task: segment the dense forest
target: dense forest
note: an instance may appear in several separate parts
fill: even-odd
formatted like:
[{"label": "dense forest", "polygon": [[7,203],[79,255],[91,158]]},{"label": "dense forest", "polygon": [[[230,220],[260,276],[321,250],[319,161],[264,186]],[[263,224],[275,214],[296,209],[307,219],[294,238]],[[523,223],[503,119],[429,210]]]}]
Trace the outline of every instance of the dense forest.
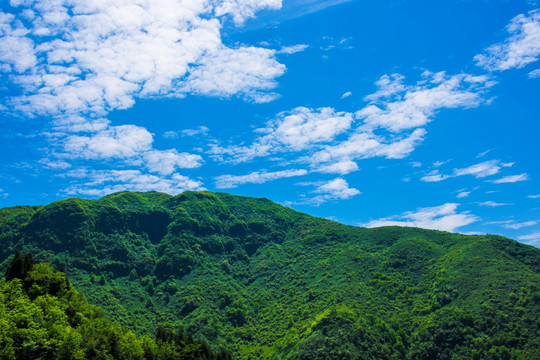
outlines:
[{"label": "dense forest", "polygon": [[0,358],[7,360],[26,360],[31,359],[54,360],[97,359],[120,360],[154,360],[191,359],[228,360],[232,357],[225,352],[214,353],[206,343],[196,341],[190,336],[161,327],[156,328],[155,339],[147,335],[138,339],[132,331],[113,324],[107,319],[101,310],[90,305],[83,295],[74,290],[64,271],[56,271],[47,263],[36,263],[30,253],[24,254],[17,252],[7,270],[5,279],[0,284]]},{"label": "dense forest", "polygon": [[[139,352],[160,343],[187,344],[187,338],[196,349],[213,347],[208,356],[229,356],[221,348],[242,359],[540,359],[540,250],[500,236],[470,236],[413,228],[390,227],[370,229],[348,226],[300,213],[267,200],[205,192],[187,192],[174,196],[158,193],[134,193],[125,192],[110,195],[98,200],[67,199],[44,206],[0,208],[0,271],[8,271],[16,250],[31,252],[39,262],[47,262],[64,272],[56,272],[48,265],[40,264],[27,274],[1,282],[2,317],[17,316],[15,300],[29,309],[27,320],[12,325],[45,333],[53,329],[42,304],[49,304],[62,319],[56,343],[59,348],[71,333],[84,345],[98,343],[86,329],[75,326],[68,310],[70,301],[78,302],[84,319],[99,319],[101,329],[119,341],[134,341]],[[34,279],[48,276],[60,280],[62,291],[52,294],[48,291],[32,293]],[[10,351],[9,337],[1,326],[0,351]],[[89,305],[76,289],[82,292],[91,304],[102,308],[103,312]]]}]

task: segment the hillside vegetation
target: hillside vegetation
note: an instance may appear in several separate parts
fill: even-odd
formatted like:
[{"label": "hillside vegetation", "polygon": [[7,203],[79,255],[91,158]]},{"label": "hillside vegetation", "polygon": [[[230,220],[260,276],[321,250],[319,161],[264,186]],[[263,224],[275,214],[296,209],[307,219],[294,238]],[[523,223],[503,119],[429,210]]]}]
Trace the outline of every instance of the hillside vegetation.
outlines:
[{"label": "hillside vegetation", "polygon": [[390,227],[373,229],[356,228],[309,216],[266,200],[206,192],[186,192],[174,197],[159,193],[124,193],[110,195],[98,200],[69,199],[38,207],[0,208],[0,261],[5,270],[15,250],[31,251],[39,259],[64,268],[72,282],[94,304],[102,308],[111,319],[141,335],[152,333],[159,324],[230,351],[236,359],[540,359],[540,273],[540,250],[499,236],[471,236],[411,228]]},{"label": "hillside vegetation", "polygon": [[6,278],[0,281],[0,358],[4,360],[27,360],[31,359],[52,360],[102,359],[107,360],[164,360],[181,359],[228,360],[232,358],[225,352],[214,353],[207,344],[193,341],[192,337],[160,327],[156,333],[156,340],[146,335],[138,339],[132,331],[113,324],[106,318],[101,310],[90,305],[81,293],[74,290],[64,272],[55,270],[47,263],[35,263],[31,254],[23,254],[17,252],[6,273]]}]

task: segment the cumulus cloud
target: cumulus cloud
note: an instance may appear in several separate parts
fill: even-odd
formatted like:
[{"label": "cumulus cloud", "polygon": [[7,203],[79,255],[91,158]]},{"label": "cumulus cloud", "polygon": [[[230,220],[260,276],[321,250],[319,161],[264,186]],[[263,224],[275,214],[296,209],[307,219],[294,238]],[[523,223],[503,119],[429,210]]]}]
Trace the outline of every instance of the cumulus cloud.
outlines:
[{"label": "cumulus cloud", "polygon": [[230,14],[238,24],[259,10],[266,8],[276,9],[281,6],[281,0],[203,2],[172,0],[157,2],[138,0],[99,2],[90,2],[79,0],[59,0],[54,2],[39,0],[32,3],[13,3],[12,13],[1,13],[0,20],[2,35],[0,42],[0,71],[11,74],[11,80],[22,88],[20,96],[9,99],[11,104],[30,114],[56,114],[67,112],[82,112],[104,114],[111,110],[131,107],[137,97],[160,96],[182,96],[192,92],[217,96],[241,95],[251,99],[260,98],[260,91],[275,87],[274,78],[284,73],[284,66],[275,60],[275,50],[242,46],[231,48],[221,43],[221,18]]},{"label": "cumulus cloud", "polygon": [[322,108],[315,110],[303,107],[299,107],[289,112],[279,114],[277,119],[269,123],[267,127],[263,131],[269,133],[268,137],[271,141],[275,141],[282,144],[286,147],[297,151],[305,149],[314,144],[327,142],[332,140],[339,134],[349,129],[353,120],[351,114],[344,112],[337,112],[331,108]]},{"label": "cumulus cloud", "polygon": [[150,172],[157,173],[161,175],[168,175],[174,172],[176,168],[195,168],[201,166],[203,158],[199,155],[186,153],[178,153],[175,149],[165,150],[156,150],[152,148],[153,136],[144,128],[133,125],[123,125],[121,126],[110,126],[103,130],[89,136],[72,135],[68,136],[64,144],[65,156],[74,159],[92,159],[96,160],[119,159],[128,160],[129,163],[137,164],[143,164]]},{"label": "cumulus cloud", "polygon": [[353,113],[340,111],[329,107],[314,109],[299,107],[279,114],[264,127],[255,131],[255,138],[250,144],[240,145],[222,146],[218,143],[212,144],[208,153],[216,160],[237,163],[253,160],[258,157],[269,157],[277,154],[294,157],[290,162],[309,164],[312,171],[343,175],[358,170],[358,160],[382,156],[392,160],[406,157],[424,140],[427,133],[423,127],[433,118],[438,111],[447,108],[467,108],[477,106],[484,102],[484,93],[493,83],[489,77],[464,74],[449,76],[443,72],[433,73],[425,71],[420,81],[413,85],[405,85],[403,76],[398,74],[386,75],[377,81],[378,90],[364,99],[370,102],[363,108]]},{"label": "cumulus cloud", "polygon": [[103,196],[112,193],[122,191],[156,191],[163,192],[175,195],[187,190],[204,190],[202,182],[187,177],[179,174],[174,174],[169,177],[160,177],[153,175],[145,174],[138,170],[95,170],[91,171],[84,169],[80,169],[67,172],[66,177],[83,180],[81,184],[74,185],[64,190],[64,193],[68,195],[76,195]]},{"label": "cumulus cloud", "polygon": [[509,35],[503,42],[492,45],[486,49],[484,53],[474,56],[478,65],[490,71],[502,71],[514,68],[521,68],[530,63],[537,61],[540,54],[540,10],[536,9],[526,14],[521,14],[513,18],[510,23],[506,28]]},{"label": "cumulus cloud", "polygon": [[185,153],[179,153],[175,150],[160,151],[158,150],[147,151],[143,156],[144,163],[148,170],[163,175],[168,175],[173,173],[178,168],[193,168],[200,167],[202,162],[202,158],[200,155]]},{"label": "cumulus cloud", "polygon": [[437,111],[446,108],[469,108],[479,106],[484,100],[482,94],[486,89],[494,84],[488,77],[463,74],[448,76],[444,72],[434,73],[425,71],[423,75],[423,80],[412,86],[407,86],[403,84],[404,77],[398,74],[385,75],[376,83],[379,89],[373,94],[364,98],[370,101],[369,105],[355,113],[356,118],[363,120],[368,127],[375,128],[380,127],[396,133],[409,129],[421,127],[430,122]]},{"label": "cumulus cloud", "polygon": [[296,203],[297,204],[317,206],[328,201],[348,199],[362,193],[357,188],[351,188],[345,179],[341,178],[337,178],[332,180],[324,182],[325,181],[315,182],[300,183],[297,185],[310,186],[315,186],[316,188],[311,192],[318,195],[310,198],[306,198]]},{"label": "cumulus cloud", "polygon": [[354,188],[350,188],[348,184],[345,180],[341,178],[337,178],[328,182],[323,183],[316,188],[315,193],[320,193],[328,199],[347,199],[354,196],[361,194],[361,192]]},{"label": "cumulus cloud", "polygon": [[152,135],[144,128],[133,125],[123,125],[121,126],[111,126],[104,130],[88,136],[71,135],[66,140],[64,147],[67,153],[74,157],[86,159],[126,158],[132,157],[151,149],[153,139]]},{"label": "cumulus cloud", "polygon": [[312,148],[319,144],[332,141],[338,135],[348,130],[353,120],[352,113],[338,112],[331,108],[312,109],[304,107],[298,107],[288,111],[279,113],[276,118],[268,122],[264,128],[258,129],[257,133],[261,134],[250,146],[231,146],[226,148],[216,145],[208,152],[216,158],[222,159],[224,155],[230,157],[230,161],[237,163],[280,152],[297,152]]},{"label": "cumulus cloud", "polygon": [[530,180],[527,174],[523,173],[524,174],[506,176],[502,178],[491,181],[496,184],[507,183],[513,183]]},{"label": "cumulus cloud", "polygon": [[235,23],[242,24],[246,20],[254,16],[257,11],[266,8],[273,9],[277,9],[281,8],[282,4],[281,0],[262,0],[257,1],[249,0],[224,0],[217,3],[215,10],[215,15],[220,16],[227,14],[231,15]]},{"label": "cumulus cloud", "polygon": [[477,216],[467,211],[461,212],[457,211],[459,204],[453,203],[447,203],[436,207],[421,208],[414,211],[406,212],[400,215],[374,220],[362,225],[367,227],[396,226],[417,227],[445,231],[454,232],[461,227],[471,224],[480,220]]},{"label": "cumulus cloud", "polygon": [[403,158],[410,154],[418,144],[422,142],[425,136],[426,130],[420,128],[404,136],[387,138],[368,132],[361,132],[351,135],[348,139],[333,145],[326,146],[311,156],[310,160],[314,167],[320,167],[325,168],[328,164],[337,163],[345,163],[350,161],[375,157],[384,157],[390,159],[398,159]]},{"label": "cumulus cloud", "polygon": [[273,89],[277,85],[275,78],[283,74],[286,67],[274,60],[275,50],[253,47],[243,47],[232,49],[221,46],[219,48],[207,54],[191,72],[184,84],[179,90],[179,94],[190,93],[223,97],[229,97],[236,94],[241,94],[245,98],[257,103],[263,103],[271,101],[279,96],[274,93],[261,93],[261,90]]},{"label": "cumulus cloud", "polygon": [[[60,146],[51,153],[59,155],[58,161],[42,162],[43,166],[60,169],[67,168],[61,161],[65,159],[107,160],[116,159],[120,168],[139,163],[148,171],[163,176],[172,174],[177,168],[191,168],[200,166],[202,159],[199,155],[180,153],[173,149],[159,150],[153,148],[153,136],[147,129],[134,125],[113,126],[105,116],[111,111],[131,107],[138,98],[183,97],[189,94],[223,97],[238,97],[254,102],[268,102],[279,96],[271,91],[276,85],[276,78],[284,73],[286,67],[276,60],[277,50],[238,44],[227,46],[222,42],[221,29],[228,20],[239,26],[259,10],[281,8],[281,0],[220,0],[211,2],[174,0],[157,1],[139,0],[114,0],[103,2],[76,0],[13,1],[0,11],[0,76],[10,87],[11,95],[0,100],[0,108],[50,120],[52,145]],[[116,177],[128,181],[133,189],[133,179],[142,178],[143,173],[130,177]],[[168,131],[163,136],[173,138],[179,135]],[[296,47],[287,50],[291,53],[302,49]],[[170,189],[175,190],[178,186],[170,182]],[[198,135],[208,131],[200,127]]]},{"label": "cumulus cloud", "polygon": [[222,189],[234,188],[242,184],[251,183],[260,184],[277,179],[294,177],[306,175],[307,171],[303,169],[297,169],[295,170],[286,170],[274,172],[258,171],[245,175],[235,176],[237,175],[225,175],[219,176],[215,178],[217,188]]}]

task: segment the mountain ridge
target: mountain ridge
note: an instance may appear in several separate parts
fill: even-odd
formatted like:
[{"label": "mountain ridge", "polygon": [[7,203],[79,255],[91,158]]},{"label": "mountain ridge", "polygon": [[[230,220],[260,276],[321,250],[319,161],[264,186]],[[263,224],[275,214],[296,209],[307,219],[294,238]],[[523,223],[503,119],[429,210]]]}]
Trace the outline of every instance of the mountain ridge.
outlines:
[{"label": "mountain ridge", "polygon": [[[454,355],[472,358],[509,354],[515,358],[540,354],[538,344],[539,278],[540,250],[499,236],[491,235],[470,236],[416,228],[389,227],[370,229],[354,227],[307,215],[273,203],[269,200],[235,196],[224,193],[186,192],[176,196],[159,193],[139,193],[121,192],[95,200],[70,198],[39,207],[16,207],[0,209],[0,240],[4,245],[0,253],[0,263],[5,266],[16,248],[31,251],[39,258],[64,267],[75,285],[114,319],[140,333],[164,323],[186,330],[213,344],[229,349],[239,358],[345,359],[376,358],[428,358],[435,353],[446,359]],[[527,340],[524,329],[534,336]]]}]

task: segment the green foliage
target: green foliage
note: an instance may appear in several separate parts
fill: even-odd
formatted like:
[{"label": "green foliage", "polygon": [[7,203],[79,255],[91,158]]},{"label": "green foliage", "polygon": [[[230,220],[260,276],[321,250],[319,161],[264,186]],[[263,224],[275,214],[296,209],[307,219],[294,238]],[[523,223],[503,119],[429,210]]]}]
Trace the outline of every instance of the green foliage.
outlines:
[{"label": "green foliage", "polygon": [[[412,228],[387,227],[374,229],[362,229],[308,216],[265,200],[206,192],[185,192],[177,196],[155,193],[132,193],[122,192],[92,201],[70,199],[39,207],[19,207],[0,210],[0,240],[4,246],[0,262],[5,270],[14,249],[32,250],[38,259],[65,267],[70,279],[94,304],[98,304],[112,320],[126,327],[115,335],[101,322],[97,330],[82,332],[89,320],[84,310],[83,300],[61,281],[62,277],[44,269],[21,277],[22,290],[32,303],[45,298],[45,292],[58,291],[51,298],[71,298],[64,312],[70,327],[57,340],[59,354],[86,346],[79,359],[111,349],[114,354],[135,358],[170,358],[178,346],[191,349],[193,356],[206,355],[205,345],[187,344],[181,334],[185,331],[220,348],[229,349],[237,359],[540,359],[540,250],[499,236],[470,236]],[[20,313],[20,322],[37,329],[40,324]],[[150,336],[156,324],[166,324],[155,342]],[[2,348],[9,360],[12,347],[7,339]],[[37,284],[33,288],[24,286],[24,280]],[[40,306],[27,310],[34,315]]]},{"label": "green foliage", "polygon": [[55,271],[48,263],[37,263],[27,273],[24,282],[16,277],[9,281],[1,280],[0,285],[0,358],[12,360],[35,359],[105,359],[114,360],[207,359],[211,360],[230,359],[230,355],[223,351],[216,353],[204,342],[194,341],[192,337],[176,332],[173,337],[158,327],[157,342],[148,337],[137,338],[133,332],[113,324],[105,317],[103,312],[89,304],[81,294],[72,289],[64,273]]}]

